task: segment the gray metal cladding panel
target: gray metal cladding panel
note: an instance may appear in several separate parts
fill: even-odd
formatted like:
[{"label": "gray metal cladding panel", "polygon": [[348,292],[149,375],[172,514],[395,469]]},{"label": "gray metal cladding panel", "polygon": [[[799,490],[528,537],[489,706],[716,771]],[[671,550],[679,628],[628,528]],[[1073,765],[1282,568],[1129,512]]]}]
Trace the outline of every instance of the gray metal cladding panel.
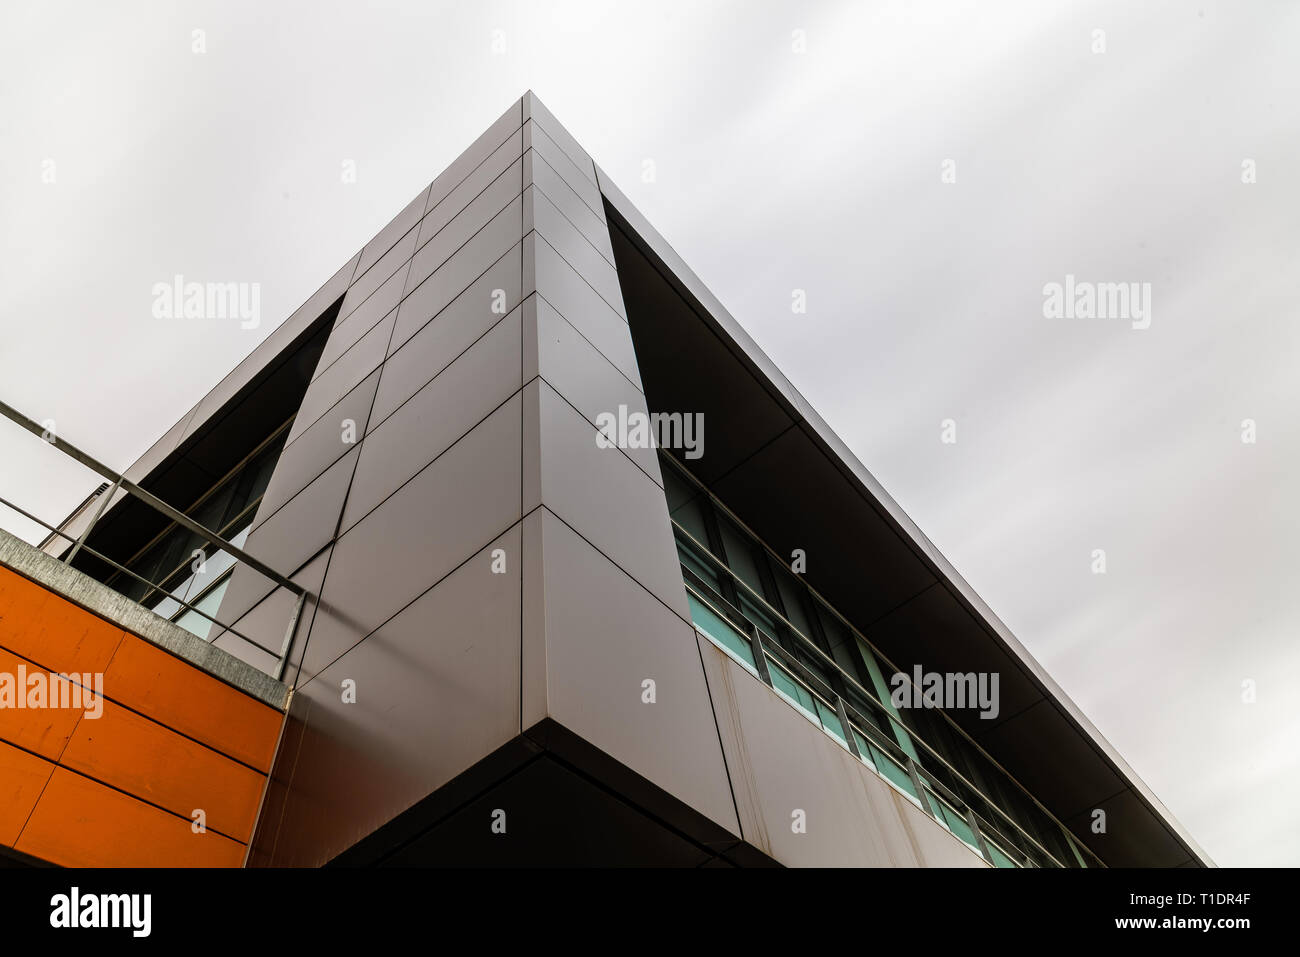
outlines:
[{"label": "gray metal cladding panel", "polygon": [[366,299],[394,274],[411,261],[415,248],[416,236],[415,231],[411,230],[399,240],[397,244],[380,258],[378,262],[363,274],[354,279],[349,288],[343,307],[351,310]]},{"label": "gray metal cladding panel", "polygon": [[[734,834],[740,834],[693,628],[550,512],[542,508],[541,514],[541,559],[544,569],[544,588],[528,592],[532,604],[525,616],[525,725],[545,714]],[[645,681],[654,681],[654,703],[647,702]],[[544,679],[534,672],[544,668]]]},{"label": "gray metal cladding panel", "polygon": [[317,478],[268,519],[251,532],[245,544],[246,551],[283,575],[289,575],[333,540],[357,458],[357,449],[353,449]]},{"label": "gray metal cladding panel", "polygon": [[310,640],[345,647],[366,635],[520,519],[520,404],[517,396],[506,403],[337,540]]},{"label": "gray metal cladding panel", "polygon": [[526,123],[523,130],[525,151],[531,149],[545,160],[556,174],[573,190],[599,220],[606,221],[601,192],[589,177],[583,175],[577,164],[557,145],[552,137],[542,128],[532,121]]},{"label": "gray metal cladding panel", "polygon": [[519,304],[521,281],[520,249],[517,245],[436,316],[416,329],[405,328],[400,313],[372,414],[372,425],[380,424],[401,404],[448,365]]},{"label": "gray metal cladding panel", "polygon": [[[460,641],[461,650],[471,649],[478,630],[491,631],[505,609],[514,634],[514,650],[496,664],[509,667],[508,676],[514,692],[511,710],[511,725],[517,733],[519,726],[518,712],[520,571],[519,550],[520,529],[517,524],[513,530],[483,547],[427,589],[395,615],[364,634],[356,635],[353,628],[314,630],[306,644],[298,683],[300,687],[314,680],[349,650],[373,642],[407,644],[436,640],[449,643]],[[319,612],[320,616],[346,617],[346,611],[325,603]],[[496,562],[498,548],[505,558]]]},{"label": "gray metal cladding panel", "polygon": [[269,652],[257,645],[251,643],[231,632],[225,631],[211,643],[215,646],[267,674],[274,674],[278,664],[278,655]]},{"label": "gray metal cladding panel", "polygon": [[371,240],[364,247],[356,269],[357,276],[363,275],[377,260],[397,243],[405,234],[418,225],[425,210],[430,186],[426,186],[404,209]]},{"label": "gray metal cladding panel", "polygon": [[615,267],[596,250],[581,232],[566,219],[549,199],[533,185],[525,193],[525,227],[531,225],[600,296],[616,313],[625,318],[626,313]]},{"label": "gray metal cladding panel", "polygon": [[[293,775],[276,838],[273,864],[313,866],[323,864],[519,734],[519,577],[517,566],[503,575],[490,572],[490,554],[493,547],[518,555],[518,526],[495,540],[380,631],[354,647],[297,692],[294,705],[306,722],[305,734],[292,755],[284,755]],[[355,682],[355,703],[343,703],[343,680]]]},{"label": "gray metal cladding panel", "polygon": [[597,182],[594,165],[589,155],[568,131],[539,99],[530,91],[524,98],[523,106],[525,122],[530,120],[545,129],[585,177],[593,183]]},{"label": "gray metal cladding panel", "polygon": [[428,211],[421,222],[416,248],[419,249],[451,223],[460,214],[469,207],[519,160],[523,154],[522,131],[517,131],[495,151],[440,202]]},{"label": "gray metal cladding panel", "polygon": [[360,441],[366,430],[368,417],[381,372],[376,370],[293,441],[283,449],[258,509],[253,528],[264,522],[288,501]]},{"label": "gray metal cladding panel", "polygon": [[427,209],[435,208],[469,175],[479,166],[517,130],[521,128],[523,122],[521,101],[516,101],[489,129],[482,134],[432,182],[429,194]]},{"label": "gray metal cladding panel", "polygon": [[[347,313],[341,313],[320,356],[313,378],[317,377],[326,370],[389,313],[399,305],[406,274],[406,267],[401,267],[364,301],[351,304],[355,307]],[[349,305],[345,300],[344,307]]]},{"label": "gray metal cladding panel", "polygon": [[[298,597],[286,589],[278,587],[232,623],[229,617],[219,613],[218,620],[230,623],[239,635],[214,627],[211,634],[216,636],[213,643],[226,648],[225,641],[239,647],[244,637],[272,656],[273,662],[278,660],[283,641]],[[292,580],[307,590],[308,596],[300,614],[296,632],[296,647],[291,650],[290,661],[294,660],[308,632],[315,609],[315,596],[319,594],[324,578],[330,552],[327,547],[292,576]],[[292,685],[296,669],[286,669],[284,683]],[[236,613],[234,608],[227,609],[223,600],[223,612]]]},{"label": "gray metal cladding panel", "polygon": [[252,609],[277,587],[273,581],[244,564],[238,564],[234,569],[230,582],[223,595],[219,609],[214,616],[220,622],[229,624],[233,623]]},{"label": "gray metal cladding panel", "polygon": [[[595,426],[600,426],[599,417],[603,414],[621,417],[620,407],[628,414],[648,414],[645,398],[635,386],[570,324],[543,299],[534,295],[525,304],[525,339],[529,347],[525,359],[536,356],[536,370],[525,369],[525,379],[531,370],[539,374]],[[651,445],[622,449],[656,484],[663,486],[656,450]]]},{"label": "gray metal cladding panel", "polygon": [[688,610],[663,490],[619,449],[598,447],[596,428],[542,380],[539,387],[540,471],[540,497],[542,502],[685,621]]},{"label": "gray metal cladding panel", "polygon": [[289,435],[289,442],[293,441],[326,412],[358,385],[384,361],[397,313],[395,309],[387,315],[336,361],[309,385]]},{"label": "gray metal cladding panel", "polygon": [[501,174],[439,232],[414,253],[406,289],[411,290],[446,262],[449,258],[489,225],[497,215],[522,193],[522,161],[517,161]]},{"label": "gray metal cladding panel", "polygon": [[[344,516],[344,532],[414,475],[439,456],[520,389],[521,327],[519,309],[501,321],[366,436]],[[392,372],[386,365],[382,373],[387,378]]]},{"label": "gray metal cladding panel", "polygon": [[408,283],[414,287],[401,304],[399,312],[404,327],[409,328],[412,324],[417,328],[444,308],[520,241],[522,234],[522,199],[516,198],[430,275],[421,278],[412,271]]},{"label": "gray metal cladding panel", "polygon": [[[532,267],[535,290],[631,381],[639,390],[642,386],[630,328],[624,318],[605,301],[543,237],[534,233]],[[534,290],[525,286],[524,294]]]},{"label": "gray metal cladding panel", "polygon": [[[787,702],[707,640],[697,636],[745,840],[787,866],[858,866],[862,867],[987,866],[981,858],[873,772]],[[797,812],[802,812],[805,830],[794,829]]]},{"label": "gray metal cladding panel", "polygon": [[533,185],[550,199],[557,209],[592,245],[610,264],[615,263],[607,225],[548,163],[533,149],[525,155],[525,181]]}]

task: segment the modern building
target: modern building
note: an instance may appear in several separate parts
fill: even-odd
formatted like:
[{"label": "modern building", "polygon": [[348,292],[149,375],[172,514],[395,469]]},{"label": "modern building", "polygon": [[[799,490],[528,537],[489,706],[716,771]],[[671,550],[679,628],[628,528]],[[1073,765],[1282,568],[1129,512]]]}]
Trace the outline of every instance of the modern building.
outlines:
[{"label": "modern building", "polygon": [[[77,452],[106,483],[38,549],[9,537],[0,546],[0,647],[10,667],[103,676],[104,716],[47,718],[0,710],[0,842],[28,862],[292,865],[779,865],[1068,867],[1209,865],[1206,855],[558,121],[528,92],[120,477]],[[920,708],[895,700],[896,674],[998,676],[996,717],[968,707]]]}]

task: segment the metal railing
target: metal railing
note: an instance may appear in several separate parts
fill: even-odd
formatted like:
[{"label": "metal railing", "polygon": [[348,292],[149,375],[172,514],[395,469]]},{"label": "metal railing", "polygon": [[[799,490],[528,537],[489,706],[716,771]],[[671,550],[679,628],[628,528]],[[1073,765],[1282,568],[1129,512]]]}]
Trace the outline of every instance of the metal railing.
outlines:
[{"label": "metal railing", "polygon": [[[729,578],[760,609],[782,625],[799,644],[799,650],[840,681],[877,713],[866,715],[726,599],[716,593],[712,586],[683,563],[681,569],[688,593],[704,604],[747,643],[754,660],[749,662],[697,623],[697,629],[786,699],[791,697],[777,689],[770,672],[772,659],[851,730],[836,735],[815,711],[810,715],[851,753],[876,769],[880,776],[913,799],[926,813],[951,831],[952,827],[927,799],[927,787],[960,810],[977,841],[977,849],[990,863],[995,863],[983,837],[993,841],[1001,852],[1020,866],[1067,866],[998,804],[955,768],[947,758],[896,717],[880,698],[861,684],[691,534],[673,520],[674,533],[695,547],[690,551]],[[1026,797],[1060,833],[1062,840],[1077,853],[1086,853],[1095,866],[1104,866],[1091,851],[1074,840],[1062,823],[974,742],[968,745]],[[880,771],[854,738],[852,729],[904,769],[913,792]],[[886,734],[886,728],[922,749],[927,759],[919,763]],[[845,622],[887,667],[895,667]],[[991,823],[994,816],[1002,823],[1000,827]],[[1010,841],[1003,831],[1017,835]]]},{"label": "metal railing", "polygon": [[[182,528],[196,536],[219,552],[223,552],[294,595],[296,600],[282,641],[277,664],[272,676],[281,681],[293,645],[298,621],[308,593],[306,589],[223,537],[157,497],[34,420],[0,400],[0,414],[38,437],[46,444],[91,470],[110,484],[100,486],[92,518],[76,538],[0,495],[0,504],[50,532],[47,542],[57,537],[71,546],[60,560],[70,567],[74,559],[83,552],[114,569],[116,573],[147,586],[147,595],[157,594],[228,632],[260,648],[263,644],[173,593],[167,592],[164,583],[175,575],[174,571],[161,582],[154,582],[88,544],[91,534],[119,490],[171,521],[167,529]],[[222,578],[194,597],[200,602]],[[91,503],[89,498],[74,514],[82,514]],[[252,502],[244,512],[254,507]]]}]

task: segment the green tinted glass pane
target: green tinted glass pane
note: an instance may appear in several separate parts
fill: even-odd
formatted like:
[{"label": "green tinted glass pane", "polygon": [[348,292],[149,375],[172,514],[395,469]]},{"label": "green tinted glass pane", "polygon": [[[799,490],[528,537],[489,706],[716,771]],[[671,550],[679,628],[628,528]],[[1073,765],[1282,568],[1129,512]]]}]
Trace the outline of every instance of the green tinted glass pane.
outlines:
[{"label": "green tinted glass pane", "polygon": [[788,621],[804,636],[810,640],[814,640],[814,632],[805,612],[803,585],[796,581],[790,572],[778,566],[774,572],[783,607]]},{"label": "green tinted glass pane", "polygon": [[986,842],[992,860],[995,866],[1001,868],[1015,868],[1019,866],[1013,860],[994,844]]},{"label": "green tinted glass pane", "polygon": [[978,849],[978,842],[964,815],[948,805],[936,796],[931,793],[930,798],[931,806],[937,808],[943,816],[944,821],[952,832],[970,846]]},{"label": "green tinted glass pane", "polygon": [[761,630],[770,637],[775,638],[779,632],[775,619],[765,610],[742,588],[738,588],[740,609],[747,619],[752,622]]},{"label": "green tinted glass pane", "polygon": [[673,520],[698,541],[707,546],[709,539],[700,494],[683,478],[670,467],[665,467],[662,471],[670,515]]},{"label": "green tinted glass pane", "polygon": [[774,688],[790,700],[811,718],[820,722],[816,715],[814,698],[810,693],[782,668],[769,660],[769,670]]},{"label": "green tinted glass pane", "polygon": [[753,651],[748,638],[741,634],[719,615],[703,603],[689,590],[687,596],[693,622],[713,641],[731,651],[752,667],[754,663]]},{"label": "green tinted glass pane", "polygon": [[875,767],[870,744],[860,731],[854,728],[853,733],[854,739],[858,747],[859,755],[865,763],[874,768]]},{"label": "green tinted glass pane", "polygon": [[766,597],[755,558],[755,548],[749,538],[731,522],[725,518],[720,518],[719,523],[727,563],[733,572],[758,595]]},{"label": "green tinted glass pane", "polygon": [[844,735],[843,726],[835,709],[818,699],[815,704],[824,729],[832,736],[842,743],[847,743]]},{"label": "green tinted glass pane", "polygon": [[681,563],[715,590],[719,590],[720,583],[718,574],[711,563],[697,556],[693,548],[679,541],[678,546],[679,559]]},{"label": "green tinted glass pane", "polygon": [[881,774],[908,794],[916,798],[916,792],[911,778],[906,769],[891,758],[878,748],[873,745],[871,749],[871,755],[877,769]]},{"label": "green tinted glass pane", "polygon": [[[176,622],[179,626],[201,638],[207,639],[214,623],[210,619],[192,611],[186,611]],[[215,615],[231,579],[229,575],[223,580],[212,588],[200,601],[194,604],[194,608],[210,616]]]}]

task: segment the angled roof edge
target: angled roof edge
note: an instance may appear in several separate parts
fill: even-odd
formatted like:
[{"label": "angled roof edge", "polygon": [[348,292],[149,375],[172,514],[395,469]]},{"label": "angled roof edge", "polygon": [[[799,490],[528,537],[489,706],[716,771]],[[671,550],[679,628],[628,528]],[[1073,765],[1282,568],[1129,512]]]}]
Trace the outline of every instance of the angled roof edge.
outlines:
[{"label": "angled roof edge", "polygon": [[1139,798],[1149,805],[1176,837],[1206,866],[1215,866],[1212,859],[1125,760],[890,495],[668,243],[596,163],[598,185],[605,199],[633,229],[637,237],[665,266],[725,336],[734,343],[780,397],[791,406],[869,498],[874,499],[982,623],[989,632],[1028,670],[1076,727],[1131,786]]},{"label": "angled roof edge", "polygon": [[[658,258],[724,337],[808,427],[841,468],[889,517],[989,632],[1028,671],[1081,734],[1095,747],[1192,855],[1208,866],[1216,866],[1210,857],[1123,758],[903,510],[655,228],[647,220],[595,161],[596,184],[604,198],[631,227],[640,241]],[[364,242],[358,252],[181,418],[124,472],[136,482],[174,451],[199,422],[193,421],[200,409],[217,391],[234,393],[345,290],[365,247]],[[531,101],[550,113],[530,88],[506,112]],[[576,139],[551,115],[550,119],[577,144]]]}]

